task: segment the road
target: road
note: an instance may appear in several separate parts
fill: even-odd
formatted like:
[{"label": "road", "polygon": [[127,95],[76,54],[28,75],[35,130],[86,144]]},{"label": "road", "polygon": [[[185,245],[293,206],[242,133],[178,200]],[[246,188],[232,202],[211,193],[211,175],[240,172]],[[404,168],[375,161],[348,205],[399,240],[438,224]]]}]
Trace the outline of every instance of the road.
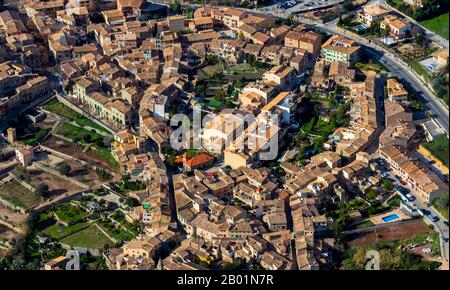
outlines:
[{"label": "road", "polygon": [[[322,31],[328,34],[338,34],[350,37],[362,45],[363,51],[376,58],[388,69],[395,75],[410,85],[412,89],[418,93],[418,97],[422,100],[424,104],[436,120],[436,121],[448,136],[449,134],[449,114],[448,107],[436,96],[434,94],[428,86],[410,67],[397,56],[396,56],[382,47],[361,36],[352,33],[338,27],[336,26],[338,19],[336,19],[324,24],[296,14],[295,19],[304,23],[309,24]],[[273,9],[269,11],[261,10],[249,9],[249,11],[268,12],[273,15],[282,18],[286,18],[291,14],[287,12],[279,9]]]},{"label": "road", "polygon": [[[434,215],[439,217],[439,221],[433,222],[426,217],[423,219],[428,219],[430,224],[431,222],[434,226],[436,231],[439,233],[440,237],[442,257],[449,261],[449,230],[448,226],[444,224],[445,219],[437,210],[430,206],[422,202],[419,198],[415,197],[415,201],[409,202],[416,207],[422,209],[424,209],[430,212]],[[406,185],[401,185],[399,181],[395,175],[391,172],[387,170],[388,176],[387,178],[393,181],[394,186],[401,186],[405,188],[409,189],[411,194],[414,195],[414,191]]]},{"label": "road", "polygon": [[333,5],[336,4],[344,2],[344,0],[303,0],[303,1],[294,6],[287,9],[278,8],[279,3],[276,3],[259,9],[265,12],[270,12],[274,11],[277,13],[292,14],[304,12],[311,10],[328,7]]},{"label": "road", "polygon": [[[410,85],[412,89],[418,93],[418,97],[423,101],[425,105],[448,136],[449,130],[449,114],[448,107],[438,98],[434,94],[426,84],[414,73],[410,67],[399,58],[379,45],[372,42],[360,36],[346,31],[336,26],[338,18],[330,22],[323,24],[301,16],[296,15],[296,19],[307,24],[309,24],[328,34],[338,34],[350,37],[362,45],[363,51],[383,64],[394,75],[398,77],[406,83]],[[440,217],[439,221],[435,222],[431,222],[441,237],[442,255],[448,262],[449,256],[449,244],[448,240],[449,234],[448,226],[445,225],[443,217],[433,208],[422,203],[416,198],[413,204],[418,207],[428,210],[435,215]],[[288,17],[290,13],[284,11],[280,12],[278,9],[270,11],[273,15],[283,18]],[[394,176],[390,176],[395,180],[398,186],[399,182]],[[380,113],[379,121],[384,115]],[[380,101],[377,105],[381,105]],[[374,151],[375,147],[370,151]]]},{"label": "road", "polygon": [[447,51],[449,48],[449,41],[434,32],[423,26],[418,22],[410,17],[402,13],[402,12],[391,6],[384,0],[377,0],[375,1],[370,1],[372,2],[376,2],[383,6],[392,10],[406,18],[411,22],[422,27],[424,30],[426,34],[426,36],[434,42],[445,48]]}]

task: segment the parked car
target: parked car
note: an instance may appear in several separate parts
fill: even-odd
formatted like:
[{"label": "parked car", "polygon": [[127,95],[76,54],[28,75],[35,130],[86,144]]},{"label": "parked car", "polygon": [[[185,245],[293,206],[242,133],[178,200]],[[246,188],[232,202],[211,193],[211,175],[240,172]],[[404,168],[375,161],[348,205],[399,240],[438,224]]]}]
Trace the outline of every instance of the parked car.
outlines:
[{"label": "parked car", "polygon": [[414,201],[415,199],[416,198],[412,195],[408,193],[405,195],[408,200],[410,201]]}]

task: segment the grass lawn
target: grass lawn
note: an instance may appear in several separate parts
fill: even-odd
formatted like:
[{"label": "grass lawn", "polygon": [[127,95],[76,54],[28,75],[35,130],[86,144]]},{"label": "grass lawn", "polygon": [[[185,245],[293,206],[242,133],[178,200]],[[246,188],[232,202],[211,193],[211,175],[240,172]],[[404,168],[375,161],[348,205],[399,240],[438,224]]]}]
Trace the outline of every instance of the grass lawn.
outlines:
[{"label": "grass lawn", "polygon": [[43,106],[44,109],[52,112],[67,118],[71,120],[76,122],[79,125],[84,127],[87,126],[104,132],[110,134],[110,132],[106,129],[99,125],[93,122],[86,117],[71,109],[57,100],[58,99],[53,99],[47,103]]},{"label": "grass lawn", "polygon": [[213,99],[210,101],[209,100],[208,106],[216,108],[220,107],[222,104],[223,103],[219,100]]},{"label": "grass lawn", "polygon": [[426,80],[431,81],[431,77],[427,70],[417,61],[415,60],[407,60],[407,62],[415,72],[425,78]]},{"label": "grass lawn", "polygon": [[107,244],[112,245],[112,241],[107,238],[96,226],[90,226],[80,231],[68,236],[60,241],[63,243],[73,246],[82,247],[86,247],[90,248],[99,249],[103,248]]},{"label": "grass lawn", "polygon": [[[98,134],[79,127],[67,123],[63,123],[57,128],[56,133],[69,139],[70,140],[76,139],[86,141],[89,143],[103,140],[103,136],[102,136]],[[90,139],[85,139],[85,138],[89,138]]]},{"label": "grass lawn", "polygon": [[336,128],[335,128],[333,124],[325,121],[320,117],[316,116],[313,116],[309,121],[302,126],[302,130],[307,133],[310,133],[320,135],[324,137],[328,137],[328,135],[332,134]]},{"label": "grass lawn", "polygon": [[44,129],[36,126],[34,132],[28,132],[23,136],[19,136],[21,137],[17,139],[22,142],[26,145],[34,146],[38,144],[38,142],[42,140],[47,134],[50,130],[51,129]]},{"label": "grass lawn", "polygon": [[448,167],[449,165],[449,151],[448,140],[445,135],[440,135],[431,142],[430,142],[423,144],[424,147],[446,166]]},{"label": "grass lawn", "polygon": [[90,223],[83,222],[81,223],[77,223],[73,225],[67,227],[63,225],[59,224],[55,224],[48,227],[42,231],[43,234],[53,239],[58,239],[58,240],[68,236],[71,234],[76,232],[90,225],[88,224]]},{"label": "grass lawn", "polygon": [[24,187],[17,181],[13,180],[13,181],[7,183],[0,186],[0,196],[4,199],[19,207],[23,208],[27,208],[40,202],[40,197],[31,191]]},{"label": "grass lawn", "polygon": [[426,20],[420,22],[420,24],[429,29],[448,40],[449,38],[449,13],[444,13],[434,18]]},{"label": "grass lawn", "polygon": [[67,204],[60,206],[56,209],[55,213],[59,220],[63,221],[68,223],[73,222],[86,217],[89,215],[84,209],[70,204]]},{"label": "grass lawn", "polygon": [[357,229],[361,229],[373,226],[375,225],[372,221],[368,220],[362,223],[357,225],[356,227]]},{"label": "grass lawn", "polygon": [[[118,163],[114,158],[111,153],[109,149],[100,147],[95,144],[93,144],[86,152],[88,155],[99,160],[101,160],[109,164],[113,169],[117,169],[120,167]],[[94,146],[95,150],[91,148]]]}]

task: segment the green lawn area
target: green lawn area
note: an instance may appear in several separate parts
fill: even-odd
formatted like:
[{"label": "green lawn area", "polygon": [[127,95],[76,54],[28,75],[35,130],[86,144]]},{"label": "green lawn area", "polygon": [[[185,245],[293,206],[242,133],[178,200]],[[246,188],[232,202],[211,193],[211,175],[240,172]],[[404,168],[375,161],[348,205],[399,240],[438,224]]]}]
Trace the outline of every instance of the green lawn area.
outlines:
[{"label": "green lawn area", "polygon": [[415,72],[425,78],[426,80],[431,81],[431,77],[427,70],[416,60],[407,60],[407,62]]},{"label": "green lawn area", "polygon": [[448,140],[447,138],[444,134],[437,137],[431,142],[430,142],[423,144],[424,147],[446,166],[448,167],[449,165],[449,149]]},{"label": "green lawn area", "polygon": [[47,134],[47,133],[51,130],[47,128],[46,129],[38,127],[35,127],[33,131],[28,132],[24,135],[19,137],[18,140],[25,144],[26,145],[34,146],[38,144],[38,142],[42,140]]},{"label": "green lawn area", "polygon": [[63,205],[58,207],[55,211],[55,213],[59,220],[63,221],[68,223],[76,221],[86,217],[89,215],[83,208],[79,207],[69,204],[65,204]]},{"label": "green lawn area", "polygon": [[425,20],[420,22],[420,24],[429,29],[448,40],[449,38],[449,13],[445,13],[441,15],[431,19]]},{"label": "green lawn area", "polygon": [[212,100],[208,102],[208,106],[216,108],[220,107],[222,104],[223,103],[219,100],[213,99]]},{"label": "green lawn area", "polygon": [[368,220],[362,223],[357,225],[356,227],[357,229],[361,229],[373,226],[375,225],[372,221]]},{"label": "green lawn area", "polygon": [[84,127],[87,126],[104,132],[110,134],[110,132],[106,129],[90,120],[86,117],[79,113],[71,109],[65,105],[60,102],[55,98],[50,101],[43,106],[44,109],[52,112],[67,118],[75,122],[79,125]]},{"label": "green lawn area", "polygon": [[73,125],[68,123],[63,123],[58,126],[56,133],[71,140],[77,139],[84,142],[89,143],[103,140],[103,136],[102,136],[98,134]]},{"label": "green lawn area", "polygon": [[[367,261],[366,256],[367,250],[375,250],[379,252],[380,256],[380,270],[434,270],[438,268],[440,264],[439,262],[431,261],[427,261],[416,255],[401,250],[401,246],[405,246],[413,243],[421,245],[424,244],[430,244],[432,251],[432,255],[436,257],[440,255],[439,242],[439,237],[437,233],[433,231],[431,231],[424,233],[419,233],[408,239],[392,240],[382,240],[368,246],[352,246],[343,251],[340,256],[343,269],[348,270],[363,270]],[[432,242],[426,239],[431,238]]]},{"label": "green lawn area", "polygon": [[[120,166],[116,160],[114,158],[111,153],[109,149],[100,147],[95,144],[93,144],[86,152],[88,155],[99,160],[105,161],[106,162],[114,169],[118,169]],[[93,146],[97,150],[92,149]]]},{"label": "green lawn area", "polygon": [[112,241],[107,238],[96,226],[90,226],[80,231],[68,236],[60,241],[65,244],[67,244],[72,246],[85,247],[97,249],[102,249],[106,244],[113,245]]},{"label": "green lawn area", "polygon": [[44,235],[49,237],[53,239],[61,239],[90,225],[88,224],[90,223],[82,222],[70,226],[66,226],[59,224],[55,224],[48,227],[43,230],[42,232]]},{"label": "green lawn area", "polygon": [[27,208],[40,202],[40,197],[31,191],[24,187],[17,181],[13,180],[13,181],[7,183],[0,186],[0,196],[4,199],[19,207],[23,208]]},{"label": "green lawn area", "polygon": [[336,129],[334,125],[325,121],[320,117],[316,116],[314,116],[306,123],[302,126],[302,130],[307,133],[310,133],[320,135],[324,137],[328,137],[328,135],[332,134],[335,129]]}]

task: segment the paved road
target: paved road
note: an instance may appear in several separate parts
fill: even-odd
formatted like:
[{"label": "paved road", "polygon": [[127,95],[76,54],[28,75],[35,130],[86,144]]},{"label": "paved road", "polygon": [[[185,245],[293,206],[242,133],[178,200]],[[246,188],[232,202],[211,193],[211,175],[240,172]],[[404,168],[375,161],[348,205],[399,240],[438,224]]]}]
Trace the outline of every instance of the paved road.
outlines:
[{"label": "paved road", "polygon": [[422,27],[424,29],[426,34],[428,38],[437,43],[443,47],[448,50],[449,48],[449,41],[436,33],[423,26],[418,22],[410,17],[402,13],[402,12],[391,6],[384,0],[378,0],[374,1],[370,1],[372,2],[376,2],[383,6],[392,10],[396,12],[406,18],[411,22]]},{"label": "paved road", "polygon": [[[432,223],[435,227],[436,231],[440,234],[441,238],[441,247],[443,251],[442,255],[448,262],[449,258],[449,227],[444,224],[445,219],[437,210],[430,206],[428,206],[422,202],[416,197],[414,201],[410,202],[412,204],[417,208],[424,209],[430,212],[434,215],[439,217],[439,220],[437,222],[433,222],[426,217],[423,219],[428,219],[430,223]],[[406,188],[410,190],[412,195],[414,195],[414,191],[406,185],[401,185],[399,181],[392,172],[388,171],[387,170],[389,179],[393,180],[393,184],[396,186],[401,186]]]},{"label": "paved road", "polygon": [[[361,44],[365,52],[374,57],[378,58],[379,61],[395,75],[407,82],[411,87],[413,89],[418,92],[419,98],[421,98],[430,112],[435,118],[437,122],[443,129],[448,137],[449,133],[449,114],[448,107],[444,104],[442,100],[435,96],[426,83],[405,63],[397,56],[394,55],[379,45],[374,43],[363,37],[346,31],[336,26],[337,19],[324,24],[296,14],[296,20],[313,26],[329,34],[341,34],[350,37]],[[270,13],[278,17],[285,18],[291,14],[284,11],[271,10]]]}]

